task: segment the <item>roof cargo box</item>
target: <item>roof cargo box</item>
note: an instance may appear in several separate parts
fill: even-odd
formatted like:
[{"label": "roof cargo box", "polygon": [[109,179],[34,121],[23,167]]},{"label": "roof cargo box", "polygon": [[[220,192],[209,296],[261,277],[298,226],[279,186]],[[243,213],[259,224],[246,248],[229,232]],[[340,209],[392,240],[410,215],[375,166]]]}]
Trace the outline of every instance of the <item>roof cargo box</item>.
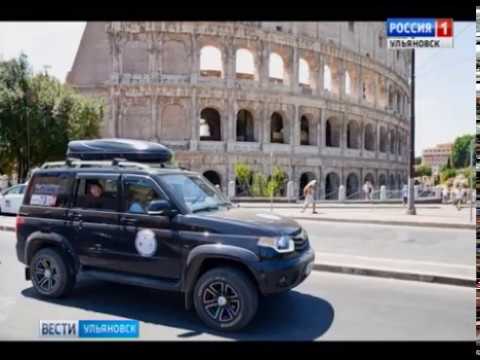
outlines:
[{"label": "roof cargo box", "polygon": [[126,139],[97,139],[93,140],[77,140],[69,142],[66,157],[71,158],[85,160],[103,160],[124,159],[128,161],[156,163],[164,163],[170,161],[173,154],[171,150],[165,146],[158,143],[138,140]]}]

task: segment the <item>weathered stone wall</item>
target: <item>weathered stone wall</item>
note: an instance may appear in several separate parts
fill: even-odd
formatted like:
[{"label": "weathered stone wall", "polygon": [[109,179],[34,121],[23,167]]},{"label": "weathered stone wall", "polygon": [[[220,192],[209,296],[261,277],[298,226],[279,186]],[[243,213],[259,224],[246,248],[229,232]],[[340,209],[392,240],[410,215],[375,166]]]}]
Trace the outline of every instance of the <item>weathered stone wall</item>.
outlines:
[{"label": "weathered stone wall", "polygon": [[[249,163],[253,168],[269,173],[271,151],[275,164],[283,168],[298,188],[302,174],[316,177],[320,181],[319,196],[325,196],[326,178],[329,173],[337,174],[340,184],[352,184],[356,178],[361,186],[369,173],[377,186],[386,177],[389,187],[398,188],[400,183],[406,181],[409,133],[409,88],[407,80],[410,66],[409,53],[386,50],[384,23],[243,22],[113,22],[109,23],[88,23],[68,81],[81,92],[103,97],[108,104],[103,133],[104,137],[126,137],[158,141],[174,148],[180,165],[201,172],[211,170],[217,172],[225,190],[229,180],[234,179],[234,164],[241,161]],[[199,121],[202,111],[207,108],[218,111],[220,140],[201,140]],[[253,119],[253,141],[241,141],[237,136],[237,115],[240,110],[247,110]],[[206,45],[219,49],[221,71],[200,69],[200,52]],[[238,48],[249,50],[254,57],[254,74],[236,74],[236,56]],[[284,80],[269,78],[269,59],[272,52],[281,56],[284,66]],[[309,65],[309,84],[300,84],[298,78],[300,58]],[[281,134],[275,130],[273,117],[281,117]],[[326,71],[331,72],[331,91],[325,89]],[[351,80],[350,92],[346,87],[346,76]],[[380,143],[385,143],[385,152],[379,150]],[[284,143],[273,143],[281,137]],[[388,182],[392,175],[394,184]]]}]

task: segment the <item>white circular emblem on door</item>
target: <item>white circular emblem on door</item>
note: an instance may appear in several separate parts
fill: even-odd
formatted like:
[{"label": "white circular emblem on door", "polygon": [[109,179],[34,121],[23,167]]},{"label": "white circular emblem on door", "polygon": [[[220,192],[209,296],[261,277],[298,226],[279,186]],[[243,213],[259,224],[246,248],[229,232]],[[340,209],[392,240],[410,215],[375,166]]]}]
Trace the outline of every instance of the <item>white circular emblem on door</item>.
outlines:
[{"label": "white circular emblem on door", "polygon": [[138,232],[136,236],[135,243],[136,248],[139,254],[143,256],[152,256],[155,254],[157,247],[157,242],[155,238],[155,235],[153,231],[148,229],[145,229]]}]

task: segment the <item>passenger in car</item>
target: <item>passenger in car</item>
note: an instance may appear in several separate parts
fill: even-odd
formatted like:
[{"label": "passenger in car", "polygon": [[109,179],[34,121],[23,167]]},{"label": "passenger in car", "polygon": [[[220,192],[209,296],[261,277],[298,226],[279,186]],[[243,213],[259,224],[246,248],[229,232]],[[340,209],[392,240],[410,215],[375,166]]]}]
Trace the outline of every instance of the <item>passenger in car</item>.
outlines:
[{"label": "passenger in car", "polygon": [[104,207],[104,201],[103,196],[104,192],[103,187],[99,182],[92,182],[91,184],[90,182],[88,189],[88,193],[85,197],[85,202],[86,208],[101,209]]}]

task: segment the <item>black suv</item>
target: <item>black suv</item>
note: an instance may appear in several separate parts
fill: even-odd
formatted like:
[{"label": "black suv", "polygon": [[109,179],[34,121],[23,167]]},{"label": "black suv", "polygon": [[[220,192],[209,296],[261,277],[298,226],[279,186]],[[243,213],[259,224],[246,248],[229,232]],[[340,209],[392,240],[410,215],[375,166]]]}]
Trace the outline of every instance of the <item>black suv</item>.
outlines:
[{"label": "black suv", "polygon": [[302,282],[312,270],[314,255],[305,232],[295,221],[269,213],[254,213],[242,210],[232,204],[207,180],[198,174],[180,169],[128,161],[111,161],[103,164],[81,160],[84,166],[67,161],[65,165],[39,169],[32,174],[17,221],[17,257],[26,267],[25,275],[39,294],[48,297],[59,297],[67,294],[74,286],[79,271],[100,279],[184,293],[186,309],[190,309],[193,304],[199,317],[208,325],[216,329],[237,330],[248,324],[256,314],[259,294],[265,295],[289,290]]}]

